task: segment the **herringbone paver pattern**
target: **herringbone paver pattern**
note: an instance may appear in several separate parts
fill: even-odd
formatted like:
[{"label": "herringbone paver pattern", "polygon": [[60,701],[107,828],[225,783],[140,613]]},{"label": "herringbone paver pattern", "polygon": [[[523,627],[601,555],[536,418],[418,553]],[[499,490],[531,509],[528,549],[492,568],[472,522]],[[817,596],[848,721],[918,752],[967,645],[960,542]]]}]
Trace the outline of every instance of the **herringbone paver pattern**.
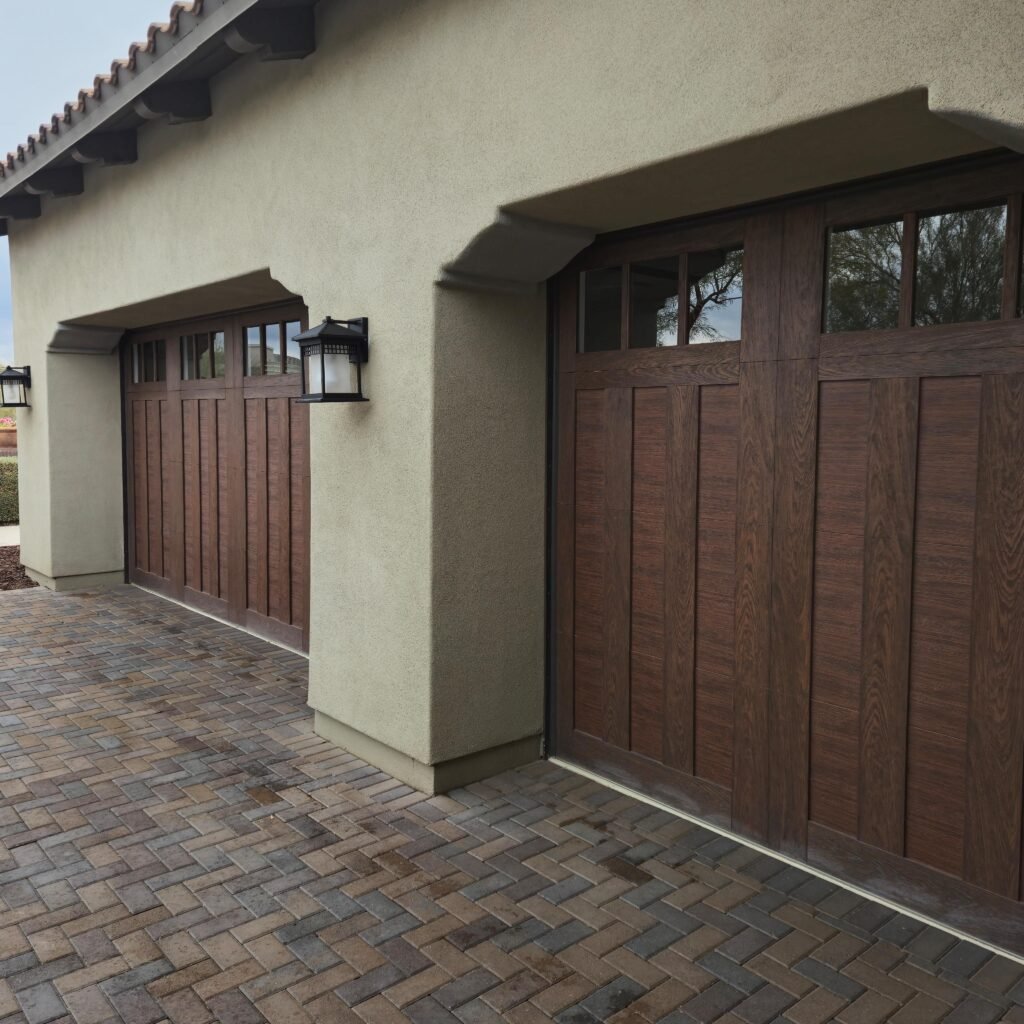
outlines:
[{"label": "herringbone paver pattern", "polygon": [[347,1022],[566,1022],[784,1024],[1024,1021],[1024,968],[551,765],[539,763],[440,798],[426,798],[313,735],[302,659],[138,591],[121,588],[101,594],[62,596],[34,590],[3,596],[0,615],[0,1021],[156,1024]]}]

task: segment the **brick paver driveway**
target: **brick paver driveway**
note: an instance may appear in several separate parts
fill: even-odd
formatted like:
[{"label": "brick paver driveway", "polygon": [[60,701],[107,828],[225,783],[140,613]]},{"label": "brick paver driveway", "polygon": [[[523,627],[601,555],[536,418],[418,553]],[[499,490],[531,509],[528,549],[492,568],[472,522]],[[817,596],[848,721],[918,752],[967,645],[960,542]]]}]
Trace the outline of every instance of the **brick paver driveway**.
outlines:
[{"label": "brick paver driveway", "polygon": [[1023,1022],[1024,969],[713,834],[544,763],[431,800],[315,737],[305,699],[304,660],[129,587],[103,593],[62,596],[28,590],[0,600],[0,1021],[157,1022],[458,1021],[789,1022]]}]

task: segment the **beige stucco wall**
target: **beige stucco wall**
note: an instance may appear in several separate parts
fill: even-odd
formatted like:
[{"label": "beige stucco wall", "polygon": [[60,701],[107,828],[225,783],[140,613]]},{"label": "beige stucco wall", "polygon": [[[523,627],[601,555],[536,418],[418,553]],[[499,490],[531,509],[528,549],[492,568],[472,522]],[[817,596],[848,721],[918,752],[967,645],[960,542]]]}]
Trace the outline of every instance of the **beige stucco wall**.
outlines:
[{"label": "beige stucco wall", "polygon": [[[84,197],[47,202],[41,221],[13,226],[11,242],[18,361],[33,364],[33,410],[23,418],[23,557],[37,572],[58,577],[117,569],[122,561],[116,360],[106,357],[46,356],[42,348],[60,319],[116,320],[109,311],[264,268],[308,303],[311,317],[369,315],[373,344],[365,406],[315,408],[312,413],[313,574],[310,704],[351,729],[429,764],[541,732],[542,723],[544,587],[545,413],[544,298],[438,290],[435,278],[501,207],[599,230],[684,214],[956,155],[1024,137],[1024,96],[1019,89],[1020,20],[1017,0],[952,0],[698,4],[651,0],[322,0],[318,53],[301,63],[238,65],[213,83],[214,117],[200,124],[143,129],[136,166],[87,170]],[[928,111],[930,105],[959,118],[956,125]]]}]

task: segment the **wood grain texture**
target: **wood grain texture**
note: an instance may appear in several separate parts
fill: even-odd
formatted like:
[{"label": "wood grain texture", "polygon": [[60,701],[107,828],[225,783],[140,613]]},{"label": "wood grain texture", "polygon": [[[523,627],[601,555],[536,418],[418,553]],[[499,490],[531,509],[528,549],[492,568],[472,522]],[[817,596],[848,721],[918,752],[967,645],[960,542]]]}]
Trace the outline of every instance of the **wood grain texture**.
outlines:
[{"label": "wood grain texture", "polygon": [[290,404],[290,449],[291,457],[290,486],[291,490],[290,527],[291,548],[290,563],[291,623],[303,632],[303,646],[308,648],[310,553],[310,487],[309,406],[292,400]]},{"label": "wood grain texture", "polygon": [[966,880],[1002,896],[1020,897],[1022,782],[1024,771],[1024,509],[1024,375],[985,377],[982,392],[975,554],[972,655],[968,722],[966,864]]},{"label": "wood grain texture", "polygon": [[[719,820],[797,858],[806,857],[900,900],[886,880],[896,878],[919,908],[1003,941],[1024,892],[1024,458],[1024,332],[1019,312],[1024,160],[1014,157],[974,169],[914,174],[898,185],[870,187],[600,240],[572,263],[558,287],[559,377],[555,542],[557,748],[566,755],[699,814],[724,814]],[[742,342],[582,354],[575,352],[575,281],[580,269],[666,256],[690,266],[696,253],[739,243],[745,250]],[[931,210],[1006,198],[1009,209],[1000,320],[913,327],[915,219]],[[821,332],[826,228],[906,216],[899,326],[889,331]]]},{"label": "wood grain texture", "polygon": [[819,392],[819,412],[813,601],[813,638],[812,642],[809,819],[856,836],[859,804],[859,737],[864,558],[865,486],[867,471],[867,442],[870,407],[870,385],[864,381],[821,384]]},{"label": "wood grain texture", "polygon": [[864,584],[860,740],[861,744],[859,838],[873,846],[901,855],[904,847],[907,715],[914,506],[919,383],[916,379],[898,378],[872,381],[868,434],[864,555]]},{"label": "wood grain texture", "polygon": [[232,528],[232,508],[229,499],[229,479],[228,466],[233,454],[229,448],[227,427],[228,401],[220,398],[217,402],[216,426],[217,434],[217,502],[215,511],[217,524],[217,540],[218,584],[216,596],[222,600],[228,600],[229,594],[228,576],[230,571],[230,544],[229,539]]},{"label": "wood grain texture", "polygon": [[246,607],[264,616],[268,616],[268,468],[267,445],[267,398],[247,398],[245,402],[246,530]]},{"label": "wood grain texture", "polygon": [[739,389],[735,386],[715,386],[701,389],[698,441],[695,646],[694,683],[694,774],[725,788],[733,787],[733,698],[735,679],[736,519],[739,420]]},{"label": "wood grain texture", "polygon": [[772,846],[799,857],[805,853],[809,784],[811,639],[814,561],[814,503],[807,498],[815,493],[818,404],[817,362],[811,359],[780,362],[777,373],[776,437],[771,592],[771,635],[769,733],[770,781],[768,838]]},{"label": "wood grain texture", "polygon": [[785,212],[783,224],[783,250],[780,271],[779,358],[783,360],[817,358],[821,335],[825,247],[825,231],[822,206],[819,202],[791,207]]},{"label": "wood grain texture", "polygon": [[759,362],[778,359],[779,354],[780,288],[780,269],[782,264],[784,215],[780,210],[749,219],[745,237],[744,256],[743,305],[741,315],[741,362]]},{"label": "wood grain texture", "polygon": [[163,456],[166,469],[164,492],[165,496],[164,532],[165,538],[165,572],[169,580],[173,594],[179,599],[183,596],[185,571],[185,522],[183,447],[183,408],[177,392],[170,391],[166,402],[165,429],[163,444]]},{"label": "wood grain texture", "polygon": [[664,572],[665,576],[664,741],[665,761],[670,767],[694,774],[695,719],[694,680],[696,608],[697,514],[700,389],[690,387],[672,387],[667,390],[666,427],[666,492]]},{"label": "wood grain texture", "polygon": [[200,454],[199,399],[189,399],[182,402],[183,430],[183,450],[185,515],[184,520],[185,586],[195,591],[202,591],[202,546],[201,542],[202,514]]},{"label": "wood grain texture", "polygon": [[981,382],[980,377],[922,380],[920,396],[920,426],[918,447],[908,721],[906,832],[906,856],[958,877],[963,875],[965,809],[965,774],[971,638],[971,618]]},{"label": "wood grain texture", "polygon": [[202,566],[201,591],[219,597],[219,535],[220,531],[219,496],[217,400],[213,398],[199,401],[200,473],[201,529],[201,560]]},{"label": "wood grain texture", "polygon": [[633,423],[631,608],[630,749],[658,761],[665,758],[665,685],[667,489],[667,452],[668,396],[665,388],[649,388],[636,391]]},{"label": "wood grain texture", "polygon": [[603,714],[603,737],[613,745],[626,749],[630,747],[630,592],[631,560],[630,527],[632,482],[633,392],[627,389],[611,389],[606,394],[607,418],[607,436],[605,452],[605,514],[604,525],[606,564],[604,587],[603,642],[605,662]]},{"label": "wood grain texture", "polygon": [[605,499],[606,393],[595,391],[577,392],[575,407],[575,449],[574,590],[573,649],[574,678],[573,693],[573,728],[603,739],[604,638],[603,627],[606,562]]},{"label": "wood grain texture", "polygon": [[[294,402],[300,383],[296,375],[257,379],[243,377],[240,317],[222,317],[134,333],[125,342],[126,455],[128,507],[129,579],[292,645],[308,644],[309,488],[308,408]],[[226,338],[226,365],[223,377],[191,381],[180,380],[180,334],[198,331],[223,330]],[[141,339],[167,342],[167,380],[136,385],[130,380],[130,345]],[[249,416],[260,451],[249,451],[245,407],[247,398],[272,416],[270,451],[256,418]],[[252,567],[261,608],[247,609],[250,535],[256,540]],[[245,316],[303,320],[304,310],[278,307]],[[255,487],[247,486],[250,469]]]},{"label": "wood grain texture", "polygon": [[290,401],[286,398],[274,398],[267,401],[268,553],[268,616],[283,622],[291,624],[291,508]]},{"label": "wood grain texture", "polygon": [[162,434],[161,419],[161,403],[157,398],[146,403],[147,500],[148,508],[147,526],[149,570],[153,574],[161,577],[165,576],[163,565],[163,515],[161,439]]},{"label": "wood grain texture", "polygon": [[734,715],[733,827],[736,831],[762,840],[767,839],[771,761],[769,754],[769,710],[772,655],[771,607],[774,494],[777,363],[743,363],[740,386],[740,429],[736,524],[735,658]]},{"label": "wood grain texture", "polygon": [[148,480],[146,438],[146,400],[137,398],[131,404],[132,432],[132,460],[134,491],[134,535],[135,539],[134,566],[142,572],[149,572],[149,560],[148,501],[147,486]]},{"label": "wood grain texture", "polygon": [[[555,545],[553,555],[555,618],[556,669],[557,675],[554,750],[564,751],[574,727],[574,647],[576,563],[575,550],[575,503],[576,481],[575,445],[576,435],[576,395],[573,375],[560,373],[557,382],[557,435],[555,495]],[[568,323],[559,315],[560,347],[563,343],[565,330],[575,331],[575,320]]]}]

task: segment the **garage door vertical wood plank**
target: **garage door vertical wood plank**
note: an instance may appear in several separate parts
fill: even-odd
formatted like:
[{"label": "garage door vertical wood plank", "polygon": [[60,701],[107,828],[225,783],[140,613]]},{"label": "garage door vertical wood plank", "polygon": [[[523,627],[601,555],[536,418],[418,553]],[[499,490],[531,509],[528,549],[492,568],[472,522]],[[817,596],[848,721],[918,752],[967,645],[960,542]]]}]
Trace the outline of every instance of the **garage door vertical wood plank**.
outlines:
[{"label": "garage door vertical wood plank", "polygon": [[292,400],[290,421],[291,550],[290,556],[291,576],[291,606],[292,624],[302,630],[308,648],[309,538],[310,479],[309,468],[309,405]]},{"label": "garage door vertical wood plank", "polygon": [[605,683],[603,729],[604,738],[617,747],[630,749],[630,621],[632,454],[633,424],[633,391],[627,388],[610,388],[606,393],[605,474],[604,494],[605,500],[604,534],[605,562],[604,587],[604,623]]},{"label": "garage door vertical wood plank", "polygon": [[245,401],[241,388],[227,391],[225,400],[226,432],[231,441],[232,451],[227,463],[227,512],[231,525],[228,537],[227,585],[229,606],[234,616],[241,616],[247,597],[247,555],[248,541],[247,490],[246,482],[249,441],[247,433]]},{"label": "garage door vertical wood plank", "polygon": [[158,576],[163,576],[163,514],[161,450],[161,403],[159,399],[154,399],[146,403],[147,492],[148,504],[149,571]]},{"label": "garage door vertical wood plank", "polygon": [[736,522],[739,427],[739,385],[702,387],[699,404],[695,613],[694,691],[694,775],[730,790],[733,784],[736,586]]},{"label": "garage door vertical wood plank", "polygon": [[861,707],[861,743],[859,839],[899,856],[904,852],[909,665],[919,380],[913,377],[872,380],[867,464]]},{"label": "garage door vertical wood plank", "polygon": [[814,526],[817,438],[817,360],[809,359],[778,363],[774,525],[772,564],[770,707],[770,818],[769,839],[772,845],[799,858],[806,854],[809,783],[811,631],[813,590]]},{"label": "garage door vertical wood plank", "polygon": [[202,505],[200,459],[200,403],[198,399],[190,399],[183,402],[184,443],[185,507],[185,549],[186,561],[185,582],[187,587],[198,591],[202,589]]},{"label": "garage door vertical wood plank", "polygon": [[268,615],[287,624],[291,617],[290,592],[290,449],[290,400],[286,398],[273,398],[267,402],[268,515]]},{"label": "garage door vertical wood plank", "polygon": [[667,389],[666,472],[665,583],[664,739],[665,763],[690,774],[694,773],[695,715],[694,668],[695,648],[696,552],[699,387],[681,386]]},{"label": "garage door vertical wood plank", "polygon": [[[576,398],[574,374],[560,373],[557,380],[558,396],[556,509],[554,565],[555,569],[556,635],[556,667],[557,677],[555,750],[566,750],[573,728],[574,687],[575,553],[575,476]],[[565,327],[564,306],[560,299],[559,316],[560,345],[563,343]]]},{"label": "garage door vertical wood plank", "polygon": [[779,270],[782,262],[783,240],[783,216],[779,211],[750,217],[747,226],[744,251],[743,302],[741,314],[741,362],[758,362],[777,359],[779,355]]},{"label": "garage door vertical wood plank", "polygon": [[268,535],[267,522],[268,500],[267,427],[267,400],[263,398],[248,398],[245,403],[246,433],[246,516],[248,525],[247,546],[247,607],[263,615],[267,615],[268,579]]},{"label": "garage door vertical wood plank", "polygon": [[1024,768],[1024,522],[1024,374],[986,377],[983,383],[979,465],[968,748],[968,783],[965,879],[990,891],[1013,898],[1020,898],[1022,785]]},{"label": "garage door vertical wood plank", "polygon": [[640,388],[634,393],[632,518],[630,682],[631,750],[660,762],[665,761],[665,594],[666,518],[668,388]]},{"label": "garage door vertical wood plank", "polygon": [[780,271],[779,358],[785,360],[818,358],[819,353],[823,308],[825,239],[824,211],[820,202],[791,208],[785,212],[783,228],[783,249]]},{"label": "garage door vertical wood plank", "polygon": [[957,877],[963,876],[970,653],[982,377],[924,378],[921,384],[917,465],[917,501],[915,528],[908,720],[906,831],[906,856]]},{"label": "garage door vertical wood plank", "polygon": [[219,519],[218,515],[217,428],[217,400],[205,399],[200,402],[200,427],[202,526],[202,570],[201,589],[208,594],[217,595],[219,591],[218,548]]},{"label": "garage door vertical wood plank", "polygon": [[139,399],[132,402],[132,424],[134,496],[135,546],[134,555],[135,567],[147,573],[149,567],[148,550],[148,499],[146,491],[147,478],[146,457],[146,403],[144,399]]},{"label": "garage door vertical wood plank", "polygon": [[741,363],[740,398],[740,441],[737,497],[735,614],[736,618],[734,715],[733,826],[740,833],[764,840],[768,834],[770,766],[769,751],[769,708],[772,647],[771,624],[772,554],[777,363]]},{"label": "garage door vertical wood plank", "polygon": [[815,518],[813,497],[816,488],[818,397],[818,354],[821,333],[825,227],[821,203],[793,207],[784,214],[783,261],[780,269],[779,356],[777,387],[775,487],[772,550],[772,641],[769,708],[770,762],[769,842],[794,857],[806,856],[809,795],[811,639]]},{"label": "garage door vertical wood plank", "polygon": [[184,526],[185,520],[183,462],[183,430],[182,405],[179,391],[171,390],[168,396],[164,428],[164,456],[166,468],[165,517],[165,575],[171,582],[172,594],[180,599],[183,595],[185,572],[184,545]]}]

